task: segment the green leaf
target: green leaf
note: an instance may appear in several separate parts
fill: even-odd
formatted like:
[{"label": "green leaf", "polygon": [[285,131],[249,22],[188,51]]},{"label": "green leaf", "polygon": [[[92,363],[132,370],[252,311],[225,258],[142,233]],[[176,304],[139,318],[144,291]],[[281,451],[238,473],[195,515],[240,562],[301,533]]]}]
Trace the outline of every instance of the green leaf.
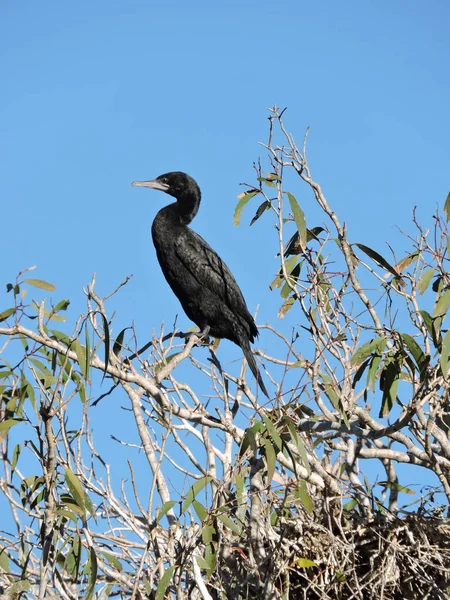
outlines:
[{"label": "green leaf", "polygon": [[280,308],[277,314],[277,318],[281,319],[285,317],[286,313],[287,314],[294,304],[296,299],[294,295],[292,295],[286,300]]},{"label": "green leaf", "polygon": [[343,505],[344,510],[349,512],[353,510],[358,504],[358,502],[354,499],[352,499]]},{"label": "green leaf", "polygon": [[355,245],[361,250],[365,253],[382,267],[393,274],[393,275],[400,278],[400,274],[378,253],[372,249],[362,244],[357,243],[353,245]]},{"label": "green leaf", "polygon": [[[290,274],[297,264],[298,260],[298,256],[295,255],[285,260],[285,270],[288,275]],[[281,266],[278,274],[272,282],[269,287],[272,290],[279,287],[283,284],[284,280],[283,271]]]},{"label": "green leaf", "polygon": [[371,358],[369,358],[363,362],[359,367],[356,372],[354,376],[352,384],[352,388],[355,389],[356,385],[361,378],[364,373],[364,372],[369,365],[371,361]]},{"label": "green leaf", "polygon": [[248,448],[251,448],[252,452],[256,453],[257,449],[256,436],[253,427],[246,430],[243,436],[240,449],[239,456],[242,457],[245,453]]},{"label": "green leaf", "polygon": [[207,524],[203,526],[201,533],[202,537],[202,541],[206,544],[207,544],[213,541],[217,534],[216,528],[212,525],[211,524]]},{"label": "green leaf", "polygon": [[31,500],[32,495],[40,488],[45,485],[44,477],[39,477],[32,475],[22,480],[21,484],[20,495],[22,500],[22,504],[25,506],[28,501]]},{"label": "green leaf", "polygon": [[212,573],[215,567],[217,557],[216,553],[212,552],[207,552],[209,553],[205,553],[205,558],[200,556],[196,556],[196,561],[200,568],[207,571],[208,577]]},{"label": "green leaf", "polygon": [[51,292],[56,290],[56,286],[52,284],[42,280],[38,279],[24,279],[23,282],[38,288]]},{"label": "green leaf", "polygon": [[281,268],[279,272],[269,286],[269,289],[272,291],[278,288],[282,285],[284,280],[283,275],[281,270]]},{"label": "green leaf", "polygon": [[200,479],[194,483],[188,492],[184,501],[183,502],[181,512],[184,513],[191,504],[197,495],[213,478],[210,476],[205,476]]},{"label": "green leaf", "polygon": [[300,568],[305,568],[316,567],[317,569],[317,564],[313,561],[307,558],[298,558],[295,562],[296,566]]},{"label": "green leaf", "polygon": [[450,329],[445,334],[442,341],[442,348],[440,358],[440,364],[443,376],[446,381],[448,381],[448,373],[450,366]]},{"label": "green leaf", "polygon": [[5,591],[5,598],[15,598],[18,593],[26,591],[30,589],[31,585],[30,581],[26,580],[20,580],[9,586]]},{"label": "green leaf", "polygon": [[57,341],[61,341],[62,342],[68,346],[71,344],[71,340],[69,336],[63,332],[57,330],[51,329],[53,330],[49,330],[49,332]]},{"label": "green leaf", "polygon": [[86,512],[81,508],[78,505],[70,494],[66,493],[60,493],[60,500],[62,504],[65,508],[60,510],[68,512],[69,513],[73,513],[78,516],[85,521]]},{"label": "green leaf", "polygon": [[86,510],[85,492],[78,478],[69,468],[65,468],[65,479],[68,486],[71,494],[78,507],[82,509],[84,513]]},{"label": "green leaf", "polygon": [[120,561],[113,555],[107,552],[103,551],[102,550],[101,554],[117,571],[121,572],[123,569],[123,567]]},{"label": "green leaf", "polygon": [[77,387],[78,393],[83,404],[85,404],[87,400],[86,391],[85,392],[85,387],[82,382],[82,380],[79,376],[75,371],[72,371],[72,375],[71,376],[72,380],[76,383]]},{"label": "green leaf", "polygon": [[388,416],[396,400],[401,370],[401,363],[399,357],[395,357],[384,368],[381,374],[380,383],[383,393],[382,402],[379,416],[380,418]]},{"label": "green leaf", "polygon": [[310,240],[315,240],[320,242],[320,240],[317,236],[325,230],[323,227],[317,226],[310,229],[307,229],[307,242],[312,241]]},{"label": "green leaf", "polygon": [[60,516],[65,519],[70,519],[76,526],[78,522],[78,519],[76,515],[71,511],[63,509],[57,509],[54,514]]},{"label": "green leaf", "polygon": [[80,369],[84,377],[86,378],[86,372],[87,374],[86,367],[87,360],[86,357],[86,349],[81,343],[79,339],[80,338],[76,338],[74,346],[75,347],[75,351]]},{"label": "green leaf", "polygon": [[310,495],[307,490],[306,482],[302,480],[298,482],[294,492],[294,497],[300,501],[308,514],[312,514],[314,509],[313,501]]},{"label": "green leaf", "polygon": [[251,219],[250,226],[251,226],[260,218],[265,211],[269,210],[271,205],[270,201],[266,200],[258,207],[258,208],[256,213],[252,220]]},{"label": "green leaf", "polygon": [[300,262],[295,265],[291,272],[289,273],[286,281],[280,293],[280,294],[283,299],[288,297],[291,294],[292,288],[296,286],[298,282],[298,276],[299,278],[302,262]]},{"label": "green leaf", "polygon": [[446,289],[442,294],[436,304],[434,309],[433,316],[434,317],[444,316],[447,312],[450,305],[450,289]]},{"label": "green leaf", "polygon": [[212,573],[216,569],[217,561],[217,553],[215,549],[215,544],[211,543],[206,546],[204,554],[204,559],[206,563],[209,567],[207,573],[208,579]]},{"label": "green leaf", "polygon": [[90,375],[90,365],[91,355],[90,346],[89,333],[88,326],[86,323],[85,330],[85,337],[86,359],[86,363],[85,367],[86,373],[86,379],[89,379]]},{"label": "green leaf", "polygon": [[103,380],[106,375],[109,364],[110,344],[110,338],[109,325],[107,320],[103,313],[100,313],[102,317],[103,321],[104,339],[105,352],[105,356],[104,360],[105,366],[103,372]]},{"label": "green leaf", "polygon": [[417,286],[421,295],[423,295],[427,289],[433,277],[434,273],[434,268],[429,268],[422,274],[418,282]]},{"label": "green leaf", "polygon": [[443,289],[445,282],[442,276],[438,275],[437,275],[432,285],[432,290],[437,293],[437,292],[441,293]]},{"label": "green leaf", "polygon": [[433,335],[433,320],[431,316],[428,312],[424,310],[420,310],[419,312],[422,317],[423,320],[426,328],[430,335]]},{"label": "green leaf", "polygon": [[267,483],[270,484],[273,478],[275,472],[276,464],[276,456],[277,454],[271,441],[265,438],[261,439],[265,449],[265,456],[267,468]]},{"label": "green leaf", "polygon": [[[284,250],[284,255],[287,257],[291,255],[297,255],[301,253],[302,249],[301,250],[299,239],[300,239],[298,230],[296,231],[287,243]],[[320,240],[318,236],[321,232],[325,231],[323,227],[315,227],[311,229],[306,228],[306,244],[313,240],[320,242]]]},{"label": "green leaf", "polygon": [[240,221],[243,209],[248,202],[252,198],[256,195],[260,193],[260,190],[253,189],[242,193],[238,195],[239,201],[235,209],[233,220],[233,224],[236,226],[240,226]]},{"label": "green leaf", "polygon": [[156,521],[158,524],[164,516],[170,511],[177,502],[178,501],[173,500],[165,502],[158,513]]},{"label": "green leaf", "polygon": [[86,509],[87,511],[94,519],[96,522],[96,517],[94,508],[91,500],[88,494],[85,491],[85,499]]},{"label": "green leaf", "polygon": [[64,570],[71,574],[75,579],[78,575],[80,566],[82,548],[80,539],[78,535],[77,535],[72,538],[71,542],[71,546],[66,556],[64,563]]},{"label": "green leaf", "polygon": [[159,362],[154,365],[154,371],[156,374],[158,373],[169,364],[174,358],[180,354],[182,353],[180,352],[174,352],[169,355],[165,356],[163,360]]},{"label": "green leaf", "polygon": [[276,188],[276,183],[275,185],[274,181],[279,182],[281,181],[278,177],[271,174],[269,174],[268,177],[258,177],[257,180],[262,183],[267,187]]},{"label": "green leaf", "polygon": [[348,418],[343,406],[339,389],[339,393],[335,390],[335,385],[329,377],[323,373],[321,373],[322,381],[321,386],[323,390],[331,402],[333,406],[341,415],[346,426],[349,427]]},{"label": "green leaf", "polygon": [[6,549],[4,547],[0,547],[0,571],[6,572],[10,572],[9,559]]},{"label": "green leaf", "polygon": [[22,422],[22,420],[16,419],[7,419],[5,420],[0,422],[0,437],[4,437],[14,425],[16,425],[21,422]]},{"label": "green leaf", "polygon": [[16,308],[13,307],[6,310],[1,313],[0,314],[0,322],[2,322],[4,321],[10,316],[16,312]]},{"label": "green leaf", "polygon": [[413,337],[405,333],[400,334],[408,349],[415,361],[422,377],[424,376],[427,367],[429,362],[426,356],[423,352],[419,345]]},{"label": "green leaf", "polygon": [[273,182],[277,182],[281,183],[281,179],[279,175],[275,173],[271,172],[269,172],[266,177],[258,177],[257,180],[260,181],[264,181],[262,182],[268,181]]},{"label": "green leaf", "polygon": [[67,310],[67,309],[70,304],[70,300],[68,299],[64,299],[59,302],[56,305],[53,310],[54,312],[58,312],[62,310],[64,311]]},{"label": "green leaf", "polygon": [[386,338],[382,336],[372,339],[364,344],[358,349],[356,350],[351,359],[351,366],[358,366],[368,358],[374,351],[381,353],[384,349],[386,345]]},{"label": "green leaf", "polygon": [[306,450],[305,446],[301,438],[298,433],[295,425],[289,417],[285,416],[283,420],[287,425],[292,439],[303,462],[303,466],[307,469],[308,473],[310,473],[310,467]]},{"label": "green leaf", "polygon": [[[43,310],[44,317],[45,317],[50,320],[60,322],[66,322],[66,317],[59,315],[55,314],[55,310],[51,310],[51,311],[45,308]],[[35,311],[39,313],[40,309],[40,307],[35,301],[31,306]]]},{"label": "green leaf", "polygon": [[176,569],[176,565],[172,565],[167,568],[164,574],[161,578],[158,584],[155,597],[155,600],[164,600],[166,595],[166,591],[171,581],[173,575]]},{"label": "green leaf", "polygon": [[29,357],[29,361],[44,375],[48,377],[52,377],[54,379],[53,375],[49,369],[39,360],[33,357]]},{"label": "green leaf", "polygon": [[305,249],[307,240],[306,226],[306,222],[303,210],[300,207],[294,195],[287,191],[287,195],[297,228],[299,235],[299,243],[302,251]]},{"label": "green leaf", "polygon": [[408,267],[419,258],[419,251],[415,251],[399,261],[395,264],[394,269],[399,273],[400,273]]},{"label": "green leaf", "polygon": [[[300,267],[303,263],[303,261],[297,262],[299,261],[298,256],[293,256],[285,260],[285,270],[288,275],[288,276],[292,274],[293,274],[297,267],[300,269]],[[294,277],[298,277],[298,274],[295,274]],[[282,273],[282,268],[281,271]]]},{"label": "green leaf", "polygon": [[445,201],[444,206],[444,211],[446,215],[447,221],[447,223],[450,219],[450,192],[449,192]]},{"label": "green leaf", "polygon": [[85,600],[91,600],[93,596],[95,590],[95,586],[97,581],[97,573],[98,569],[97,564],[97,559],[94,548],[90,548],[88,563],[89,571],[88,584],[86,593]]},{"label": "green leaf", "polygon": [[34,409],[36,413],[37,412],[36,405],[36,401],[34,389],[32,385],[27,381],[26,384],[27,394]]},{"label": "green leaf", "polygon": [[290,285],[286,282],[283,286],[283,287],[280,293],[281,298],[285,299],[291,294],[292,290]]},{"label": "green leaf", "polygon": [[113,353],[117,356],[119,356],[121,349],[122,351],[123,345],[123,341],[125,332],[130,328],[126,327],[120,332],[115,341],[113,347]]},{"label": "green leaf", "polygon": [[380,481],[380,485],[389,489],[393,489],[398,491],[398,492],[407,494],[413,496],[415,495],[415,492],[411,489],[405,486],[404,486],[397,482],[391,482],[387,481],[382,483]]},{"label": "green leaf", "polygon": [[326,395],[329,399],[335,409],[342,413],[342,405],[340,399],[340,393],[339,395],[335,388],[335,385],[329,377],[323,373],[321,373],[322,378],[323,382],[322,382],[321,386]]},{"label": "green leaf", "polygon": [[261,415],[263,421],[265,425],[269,436],[277,446],[278,451],[281,451],[283,444],[282,440],[279,434],[271,420],[268,416],[263,413]]},{"label": "green leaf", "polygon": [[240,535],[242,532],[242,526],[241,526],[236,523],[230,518],[227,515],[219,513],[217,516],[218,520],[219,520],[229,529],[234,533]]},{"label": "green leaf", "polygon": [[208,515],[208,512],[205,507],[201,503],[196,500],[194,500],[192,504],[201,522],[204,522]]},{"label": "green leaf", "polygon": [[22,449],[22,445],[21,444],[17,444],[14,449],[11,462],[11,469],[12,473],[14,472],[20,455]]}]

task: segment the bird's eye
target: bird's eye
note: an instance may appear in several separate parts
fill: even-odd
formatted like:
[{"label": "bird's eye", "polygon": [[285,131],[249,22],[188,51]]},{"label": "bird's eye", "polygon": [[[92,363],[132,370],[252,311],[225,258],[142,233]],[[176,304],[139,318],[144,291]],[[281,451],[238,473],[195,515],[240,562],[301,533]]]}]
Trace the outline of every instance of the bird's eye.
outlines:
[{"label": "bird's eye", "polygon": [[163,177],[161,180],[162,183],[166,184],[168,183],[168,179],[167,177]]}]

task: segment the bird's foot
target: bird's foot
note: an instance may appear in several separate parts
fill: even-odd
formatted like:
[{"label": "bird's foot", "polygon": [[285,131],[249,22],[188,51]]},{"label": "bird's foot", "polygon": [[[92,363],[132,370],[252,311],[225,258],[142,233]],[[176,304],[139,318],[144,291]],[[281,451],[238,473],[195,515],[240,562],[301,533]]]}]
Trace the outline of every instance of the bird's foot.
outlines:
[{"label": "bird's foot", "polygon": [[197,341],[196,345],[204,345],[209,346],[211,342],[209,336],[210,326],[206,326],[204,329],[198,332],[190,332],[186,334],[185,335],[186,343],[190,340],[192,336],[196,337],[198,341]]}]

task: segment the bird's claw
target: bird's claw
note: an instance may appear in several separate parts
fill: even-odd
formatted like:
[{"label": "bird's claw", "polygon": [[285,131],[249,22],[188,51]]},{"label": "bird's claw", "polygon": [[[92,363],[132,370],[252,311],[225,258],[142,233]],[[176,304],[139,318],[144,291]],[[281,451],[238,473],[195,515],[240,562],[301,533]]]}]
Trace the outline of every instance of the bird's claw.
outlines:
[{"label": "bird's claw", "polygon": [[210,329],[209,325],[202,330],[198,332],[190,332],[186,334],[185,335],[186,342],[187,344],[192,337],[192,336],[196,337],[198,341],[197,341],[195,345],[200,345],[209,346],[211,343],[211,341],[208,334],[209,334]]}]

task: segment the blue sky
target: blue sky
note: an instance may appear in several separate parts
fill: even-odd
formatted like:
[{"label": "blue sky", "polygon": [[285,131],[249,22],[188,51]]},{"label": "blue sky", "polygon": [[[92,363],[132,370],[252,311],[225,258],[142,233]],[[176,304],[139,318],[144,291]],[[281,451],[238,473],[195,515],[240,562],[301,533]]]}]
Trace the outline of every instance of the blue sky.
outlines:
[{"label": "blue sky", "polygon": [[[309,159],[314,177],[320,181],[331,205],[347,224],[350,237],[384,252],[386,239],[401,251],[403,243],[394,226],[408,229],[415,204],[426,221],[447,195],[449,184],[449,4],[445,1],[312,2],[290,1],[193,2],[106,1],[66,3],[4,0],[0,6],[0,49],[2,92],[0,99],[0,196],[2,200],[2,286],[24,267],[38,265],[34,275],[57,285],[56,299],[71,298],[70,321],[85,309],[81,288],[96,271],[99,293],[108,293],[131,272],[135,277],[114,301],[119,325],[134,321],[144,343],[163,320],[170,326],[179,312],[181,328],[189,325],[160,272],[150,238],[150,221],[167,199],[159,193],[131,188],[132,180],[150,179],[165,171],[182,170],[191,174],[201,186],[204,199],[194,227],[221,254],[241,284],[251,311],[260,304],[260,322],[275,322],[280,297],[267,289],[275,269],[276,240],[269,222],[247,227],[255,207],[245,211],[241,228],[233,227],[232,218],[240,181],[253,181],[252,162],[266,155],[257,142],[267,140],[267,106],[289,106],[285,124],[300,142],[306,127],[310,126]],[[2,288],[2,310],[9,305]],[[299,187],[298,200],[308,214]]]}]

